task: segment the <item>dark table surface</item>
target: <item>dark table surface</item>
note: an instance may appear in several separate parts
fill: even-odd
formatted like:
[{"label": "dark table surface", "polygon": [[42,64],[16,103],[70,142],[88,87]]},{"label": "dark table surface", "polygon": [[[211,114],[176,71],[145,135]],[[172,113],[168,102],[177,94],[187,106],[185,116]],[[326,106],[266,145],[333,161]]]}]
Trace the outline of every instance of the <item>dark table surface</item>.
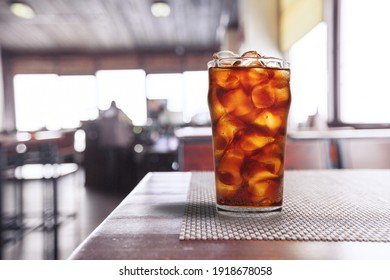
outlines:
[{"label": "dark table surface", "polygon": [[[361,259],[390,259],[390,242],[334,242],[310,241],[218,240],[192,240],[180,241],[179,237],[187,196],[187,192],[191,178],[191,172],[155,172],[148,174],[109,216],[71,255],[69,259],[122,259],[126,260],[137,259],[249,259]],[[286,176],[290,172],[300,172],[304,175],[309,173],[314,175],[319,182],[327,183],[326,177],[343,175],[342,185],[352,186],[356,180],[353,175],[360,171],[351,172],[347,170],[326,170],[316,171],[286,171]],[[375,184],[370,185],[367,191],[381,184],[381,188],[388,184],[390,193],[390,170],[362,170],[367,178],[371,171],[375,179]],[[301,176],[303,181],[305,176]]]}]

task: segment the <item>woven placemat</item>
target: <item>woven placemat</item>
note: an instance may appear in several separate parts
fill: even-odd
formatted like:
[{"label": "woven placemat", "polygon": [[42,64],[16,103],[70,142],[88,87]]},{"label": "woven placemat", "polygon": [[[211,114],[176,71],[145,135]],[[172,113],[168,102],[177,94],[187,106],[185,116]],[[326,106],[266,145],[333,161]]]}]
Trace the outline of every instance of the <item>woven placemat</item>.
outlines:
[{"label": "woven placemat", "polygon": [[[386,178],[375,176],[371,173],[359,172],[329,173],[325,172],[286,172],[285,177],[284,204],[282,212],[260,213],[256,214],[248,213],[241,213],[227,216],[216,211],[215,202],[214,179],[213,172],[193,172],[191,180],[179,240],[290,240],[313,241],[357,241],[390,242],[390,184],[383,181],[390,182],[390,173]],[[366,183],[375,184],[377,179],[379,185],[372,188]],[[367,188],[373,189],[367,192]]]}]

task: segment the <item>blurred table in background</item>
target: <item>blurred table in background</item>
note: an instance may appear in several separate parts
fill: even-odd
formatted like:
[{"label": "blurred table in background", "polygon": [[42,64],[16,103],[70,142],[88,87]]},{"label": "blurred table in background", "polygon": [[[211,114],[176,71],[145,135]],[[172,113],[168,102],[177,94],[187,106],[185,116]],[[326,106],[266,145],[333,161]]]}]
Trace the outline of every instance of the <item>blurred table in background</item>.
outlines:
[{"label": "blurred table in background", "polygon": [[213,170],[213,161],[212,138],[212,134],[211,127],[185,127],[175,131],[175,135],[179,140],[179,149],[178,153],[180,170],[182,171],[201,170]]},{"label": "blurred table in background", "polygon": [[86,187],[109,193],[123,195],[127,195],[142,178],[147,173],[153,171],[174,171],[178,169],[177,154],[178,146],[178,142],[177,138],[157,126],[148,125],[146,126],[138,126],[133,128],[134,136],[134,141],[126,147],[110,148],[102,146],[100,140],[102,133],[99,127],[99,120],[84,122],[82,128],[85,132],[86,142],[83,160],[82,164],[85,172],[85,183]]},{"label": "blurred table in background", "polygon": [[[344,128],[332,128],[325,130],[288,130],[288,140],[297,146],[295,152],[300,149],[304,150],[306,146],[306,154],[302,153],[303,157],[301,160],[302,164],[305,158],[313,157],[313,162],[318,162],[318,160],[323,160],[323,164],[316,167],[325,168],[390,168],[390,129],[362,129]],[[296,156],[292,161],[296,158],[299,163],[299,156]],[[298,165],[296,169],[302,168]]]}]

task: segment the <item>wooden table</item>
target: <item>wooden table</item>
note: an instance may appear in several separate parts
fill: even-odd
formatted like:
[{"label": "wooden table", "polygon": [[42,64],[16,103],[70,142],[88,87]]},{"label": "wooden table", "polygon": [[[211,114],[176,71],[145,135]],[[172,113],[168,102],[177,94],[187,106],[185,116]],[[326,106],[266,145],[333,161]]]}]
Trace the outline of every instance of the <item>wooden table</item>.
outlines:
[{"label": "wooden table", "polygon": [[[330,242],[308,241],[256,241],[252,240],[204,241],[199,240],[187,241],[179,241],[179,235],[191,176],[191,172],[158,172],[148,174],[138,185],[109,216],[72,254],[69,259],[210,259],[390,259],[390,242]],[[348,170],[326,170],[316,171],[286,171],[286,175],[290,172],[313,172],[320,181],[328,176],[335,176],[334,172],[346,172],[345,177],[349,177]],[[375,176],[382,175],[385,180],[382,184],[390,186],[389,179],[390,175],[388,170],[375,170]],[[352,185],[354,181],[351,174],[351,180],[340,184]],[[370,185],[367,191],[377,186]],[[372,172],[368,169],[363,172]]]}]

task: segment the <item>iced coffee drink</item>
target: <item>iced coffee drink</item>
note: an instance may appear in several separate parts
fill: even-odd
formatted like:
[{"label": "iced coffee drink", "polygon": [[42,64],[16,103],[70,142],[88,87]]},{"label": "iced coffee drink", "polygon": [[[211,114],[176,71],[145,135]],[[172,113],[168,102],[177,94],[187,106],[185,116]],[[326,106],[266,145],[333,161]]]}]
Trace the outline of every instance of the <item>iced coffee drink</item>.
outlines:
[{"label": "iced coffee drink", "polygon": [[213,55],[213,60],[208,63],[209,77],[209,86],[208,101],[212,123],[214,160],[216,189],[217,209],[224,211],[245,211],[252,212],[273,211],[281,209],[283,200],[284,154],[286,136],[287,120],[291,100],[289,83],[290,77],[289,63],[277,58],[263,57],[253,51],[247,52],[241,56],[228,51],[223,51]]}]

